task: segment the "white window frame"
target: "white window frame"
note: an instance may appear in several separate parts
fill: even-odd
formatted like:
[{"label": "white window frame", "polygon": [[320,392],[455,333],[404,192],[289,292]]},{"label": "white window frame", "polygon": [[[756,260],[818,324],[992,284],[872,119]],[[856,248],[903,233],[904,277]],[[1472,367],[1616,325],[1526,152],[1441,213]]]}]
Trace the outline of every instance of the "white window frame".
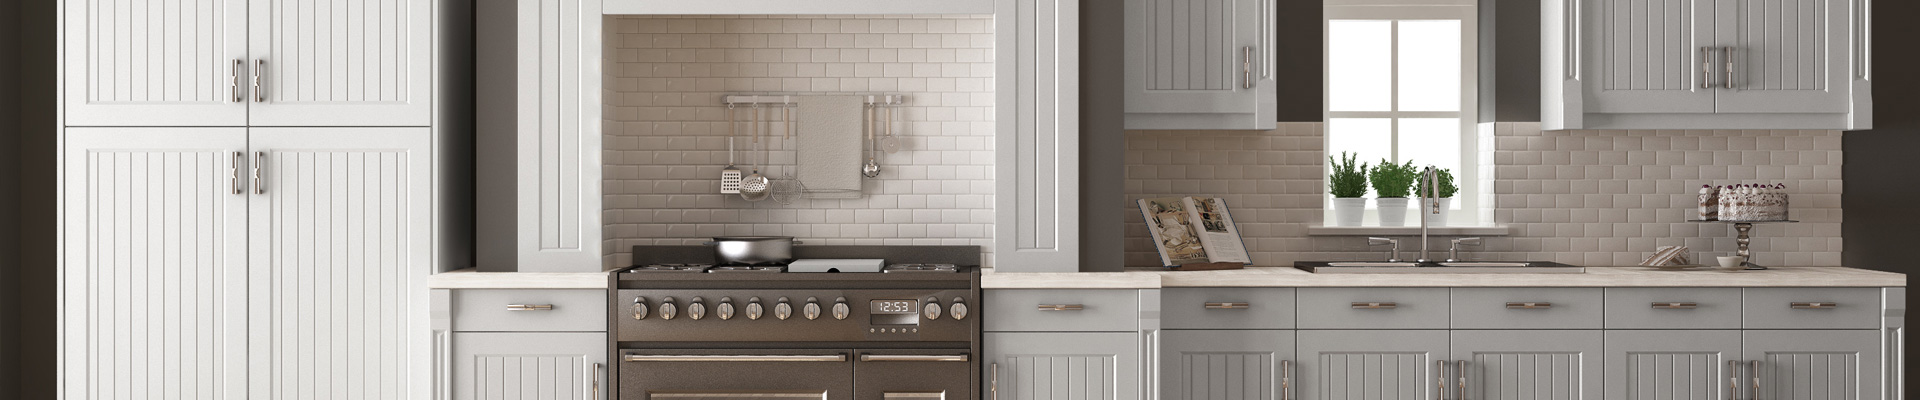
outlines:
[{"label": "white window frame", "polygon": [[[1472,0],[1327,0],[1323,25],[1323,110],[1323,148],[1329,156],[1339,157],[1331,152],[1332,118],[1388,118],[1393,127],[1390,150],[1396,162],[1401,161],[1396,143],[1399,136],[1398,118],[1460,118],[1460,170],[1452,171],[1459,189],[1453,200],[1458,209],[1448,210],[1449,227],[1488,226],[1492,221],[1482,219],[1481,207],[1491,201],[1483,193],[1479,150],[1478,79],[1479,71],[1477,2]],[[1330,21],[1337,20],[1406,20],[1439,19],[1461,21],[1461,105],[1458,112],[1368,111],[1331,111]],[[1398,109],[1398,25],[1394,24],[1394,33],[1389,35],[1392,45],[1390,52],[1395,64],[1386,79],[1393,80],[1389,107]],[[1379,226],[1377,204],[1369,201],[1363,226]],[[1323,221],[1333,221],[1331,192],[1323,195]],[[1418,226],[1418,215],[1408,215],[1408,226]],[[1323,188],[1325,176],[1331,172],[1331,167],[1323,164]],[[1359,162],[1375,163],[1379,160],[1355,160]]]}]

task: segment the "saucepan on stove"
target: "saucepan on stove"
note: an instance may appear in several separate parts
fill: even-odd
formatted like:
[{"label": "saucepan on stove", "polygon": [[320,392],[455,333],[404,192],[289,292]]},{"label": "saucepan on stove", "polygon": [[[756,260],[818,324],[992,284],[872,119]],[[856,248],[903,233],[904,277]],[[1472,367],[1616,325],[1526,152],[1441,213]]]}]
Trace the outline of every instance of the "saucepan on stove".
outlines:
[{"label": "saucepan on stove", "polygon": [[715,248],[715,264],[726,265],[747,265],[784,264],[793,261],[792,246],[803,243],[790,236],[714,236],[713,241],[704,243]]}]

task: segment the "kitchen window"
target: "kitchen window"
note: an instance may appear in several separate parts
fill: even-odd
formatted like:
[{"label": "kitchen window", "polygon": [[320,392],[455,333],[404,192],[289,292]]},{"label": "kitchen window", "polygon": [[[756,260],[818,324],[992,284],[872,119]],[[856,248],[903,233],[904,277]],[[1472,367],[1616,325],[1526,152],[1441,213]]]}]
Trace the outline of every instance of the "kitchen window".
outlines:
[{"label": "kitchen window", "polygon": [[[1357,161],[1377,165],[1384,159],[1398,164],[1411,160],[1417,168],[1429,165],[1450,170],[1460,188],[1448,212],[1449,226],[1480,226],[1478,211],[1481,204],[1477,154],[1476,93],[1477,26],[1475,1],[1465,0],[1329,0],[1326,10],[1325,39],[1327,125],[1325,139],[1326,154],[1338,157],[1343,151],[1358,154]],[[1377,226],[1378,205],[1370,201],[1365,226]],[[1418,215],[1409,215],[1407,224],[1418,227]],[[1328,218],[1330,222],[1332,202],[1327,200]],[[1370,184],[1368,198],[1377,197]]]}]

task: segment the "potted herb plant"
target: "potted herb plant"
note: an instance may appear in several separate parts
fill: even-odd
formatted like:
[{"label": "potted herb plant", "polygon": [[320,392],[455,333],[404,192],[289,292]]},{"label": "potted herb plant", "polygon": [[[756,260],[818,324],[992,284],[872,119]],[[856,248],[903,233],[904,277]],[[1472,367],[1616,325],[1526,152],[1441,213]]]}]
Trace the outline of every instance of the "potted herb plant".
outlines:
[{"label": "potted herb plant", "polygon": [[1331,167],[1331,173],[1328,178],[1329,192],[1333,197],[1334,220],[1333,226],[1360,226],[1363,218],[1367,200],[1363,197],[1367,191],[1368,185],[1367,177],[1368,165],[1364,163],[1355,164],[1356,155],[1343,152],[1340,161],[1331,156],[1328,157]]},{"label": "potted herb plant", "polygon": [[[1438,201],[1440,213],[1427,215],[1430,226],[1447,226],[1447,216],[1452,202],[1459,189],[1456,184],[1455,179],[1451,174],[1449,169],[1436,168],[1436,172],[1438,184]],[[1423,199],[1432,192],[1427,181],[1423,179],[1416,179],[1418,182],[1415,196]]]},{"label": "potted herb plant", "polygon": [[1383,159],[1380,165],[1373,168],[1369,177],[1375,192],[1378,196],[1377,202],[1380,226],[1405,226],[1410,193],[1413,189],[1419,173],[1412,165],[1412,160],[1397,165]]}]

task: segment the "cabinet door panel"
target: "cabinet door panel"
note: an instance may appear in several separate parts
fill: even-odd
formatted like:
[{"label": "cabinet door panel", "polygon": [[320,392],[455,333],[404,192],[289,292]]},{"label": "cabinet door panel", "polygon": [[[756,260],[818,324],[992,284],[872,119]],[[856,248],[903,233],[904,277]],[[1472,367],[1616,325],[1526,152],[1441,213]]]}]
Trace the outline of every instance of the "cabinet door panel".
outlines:
[{"label": "cabinet door panel", "polygon": [[1731,89],[1722,91],[1717,97],[1719,113],[1844,113],[1849,111],[1849,84],[1854,58],[1847,56],[1853,52],[1850,35],[1853,11],[1849,0],[1758,0],[1723,2],[1718,14],[1722,16],[1719,45],[1732,47]]},{"label": "cabinet door panel", "polygon": [[1600,399],[1602,333],[1598,330],[1558,331],[1534,330],[1454,330],[1452,334],[1452,353],[1454,362],[1467,361],[1465,368],[1454,370],[1454,374],[1465,374],[1467,396],[1461,399],[1498,400],[1567,400]]},{"label": "cabinet door panel", "polygon": [[1728,398],[1729,371],[1726,363],[1740,358],[1740,330],[1651,331],[1631,330],[1611,330],[1604,333],[1604,398],[1628,400],[1719,400]]},{"label": "cabinet door panel", "polygon": [[426,357],[408,356],[428,350],[426,291],[416,287],[430,271],[429,172],[432,157],[426,128],[252,128],[250,156],[259,161],[259,179],[251,186],[251,303],[249,324],[252,334],[252,377],[254,398],[373,399],[415,399],[428,397],[427,373],[431,367]]},{"label": "cabinet door panel", "polygon": [[1144,346],[1138,333],[989,333],[982,336],[987,357],[983,365],[983,376],[987,377],[983,391],[990,398],[1007,400],[1141,400],[1141,351]]},{"label": "cabinet door panel", "polygon": [[993,266],[1009,272],[1075,272],[1079,264],[1079,99],[1079,0],[996,0],[995,37],[995,99],[995,173]]},{"label": "cabinet door panel", "polygon": [[246,0],[72,0],[64,2],[64,96],[67,126],[243,126],[247,124],[247,103],[236,98],[245,96],[244,80],[237,84],[235,78],[244,79],[246,70],[235,64],[247,59]]},{"label": "cabinet door panel", "polygon": [[1284,398],[1281,393],[1291,386],[1291,377],[1287,375],[1293,366],[1295,348],[1294,331],[1280,330],[1163,330],[1158,352],[1161,400],[1270,400]]},{"label": "cabinet door panel", "polygon": [[1703,80],[1702,69],[1703,56],[1702,47],[1714,46],[1714,0],[1593,0],[1586,1],[1585,20],[1582,28],[1585,59],[1582,75],[1588,83],[1586,108],[1588,113],[1713,113],[1717,75],[1711,74]]},{"label": "cabinet door panel", "polygon": [[259,76],[259,91],[250,97],[251,126],[427,126],[430,122],[431,77],[434,51],[431,40],[433,13],[431,0],[252,0],[249,46],[253,59],[248,62],[251,73]]},{"label": "cabinet door panel", "polygon": [[246,399],[247,197],[234,191],[235,155],[246,148],[245,128],[68,128],[65,135],[62,165],[62,218],[60,342],[63,393],[69,398],[127,398],[147,395],[199,399]]},{"label": "cabinet door panel", "polygon": [[[1435,395],[1437,372],[1433,363],[1447,358],[1449,333],[1444,330],[1382,330],[1368,331],[1346,330],[1299,330],[1296,398],[1308,400],[1391,399],[1432,399]],[[1446,386],[1451,390],[1453,383],[1449,382]]]},{"label": "cabinet door panel", "polygon": [[456,399],[538,400],[596,400],[606,398],[610,382],[606,336],[602,333],[540,333],[489,332],[485,333],[457,333],[452,336],[452,396]]},{"label": "cabinet door panel", "polygon": [[1879,400],[1883,398],[1882,368],[1879,330],[1818,331],[1768,330],[1750,330],[1743,333],[1745,363],[1760,362],[1756,371],[1746,371],[1747,379],[1752,379],[1759,393],[1750,393],[1751,398],[1771,400]]}]

